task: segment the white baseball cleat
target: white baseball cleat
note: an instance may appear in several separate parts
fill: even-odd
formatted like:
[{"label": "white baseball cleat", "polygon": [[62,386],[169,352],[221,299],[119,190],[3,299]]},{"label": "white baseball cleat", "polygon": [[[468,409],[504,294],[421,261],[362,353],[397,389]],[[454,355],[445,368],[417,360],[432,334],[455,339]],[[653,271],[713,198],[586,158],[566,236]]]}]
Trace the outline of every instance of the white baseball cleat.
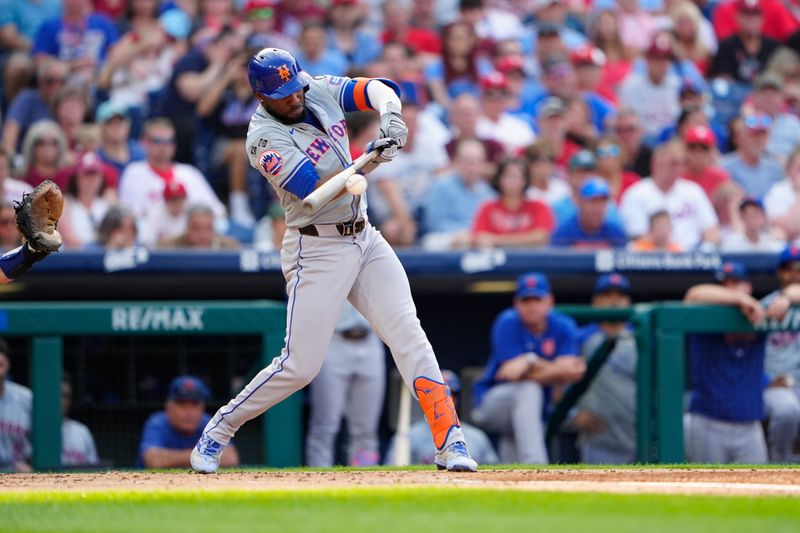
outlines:
[{"label": "white baseball cleat", "polygon": [[440,470],[445,469],[449,471],[470,472],[475,472],[478,465],[476,461],[471,458],[464,441],[457,441],[452,443],[436,453],[434,462]]},{"label": "white baseball cleat", "polygon": [[190,454],[190,462],[193,469],[199,473],[208,474],[216,472],[219,467],[221,456],[225,446],[215,441],[206,435],[204,433]]}]

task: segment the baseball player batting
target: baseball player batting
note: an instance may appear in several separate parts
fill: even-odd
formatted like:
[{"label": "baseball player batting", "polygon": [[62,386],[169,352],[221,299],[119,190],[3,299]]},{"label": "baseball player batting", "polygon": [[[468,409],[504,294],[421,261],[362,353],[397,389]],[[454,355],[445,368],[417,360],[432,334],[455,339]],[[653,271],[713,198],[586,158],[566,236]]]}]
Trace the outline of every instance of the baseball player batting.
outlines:
[{"label": "baseball player batting", "polygon": [[368,151],[379,151],[373,162],[379,164],[391,161],[407,140],[407,129],[402,119],[398,85],[390,80],[325,76],[312,78],[287,51],[269,47],[257,53],[248,64],[249,83],[261,105],[251,118],[245,147],[251,164],[272,184],[285,211],[287,228],[281,250],[282,270],[287,282],[287,321],[285,345],[281,353],[233,399],[212,417],[191,455],[192,468],[201,473],[215,473],[223,450],[240,426],[308,384],[320,370],[345,299],[350,301],[390,348],[401,375],[418,400],[430,426],[436,448],[435,465],[451,471],[475,471],[478,465],[469,455],[449,390],[445,384],[432,348],[418,320],[406,274],[391,247],[366,218],[366,196],[341,192],[321,208],[310,211],[303,208],[303,199],[333,176],[352,165],[344,112],[374,110],[380,113],[381,139],[369,144]]}]

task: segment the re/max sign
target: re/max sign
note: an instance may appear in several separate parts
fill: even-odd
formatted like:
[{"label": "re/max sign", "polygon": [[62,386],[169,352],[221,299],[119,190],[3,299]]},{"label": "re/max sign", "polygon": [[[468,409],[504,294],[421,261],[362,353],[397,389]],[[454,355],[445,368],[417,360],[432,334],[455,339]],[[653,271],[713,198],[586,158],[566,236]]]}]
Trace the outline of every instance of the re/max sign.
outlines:
[{"label": "re/max sign", "polygon": [[117,331],[201,331],[205,329],[203,318],[204,309],[197,307],[114,307],[112,311],[112,330]]}]

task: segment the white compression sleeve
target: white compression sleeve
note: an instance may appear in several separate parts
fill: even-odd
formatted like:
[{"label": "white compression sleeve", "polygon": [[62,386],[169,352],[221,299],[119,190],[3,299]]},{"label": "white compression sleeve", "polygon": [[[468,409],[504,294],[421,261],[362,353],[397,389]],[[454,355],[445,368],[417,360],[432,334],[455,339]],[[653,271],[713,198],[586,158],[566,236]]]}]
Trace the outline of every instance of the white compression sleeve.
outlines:
[{"label": "white compression sleeve", "polygon": [[382,115],[388,112],[395,112],[399,113],[402,107],[399,98],[391,88],[377,79],[373,79],[367,84],[366,91],[371,107],[377,111]]}]

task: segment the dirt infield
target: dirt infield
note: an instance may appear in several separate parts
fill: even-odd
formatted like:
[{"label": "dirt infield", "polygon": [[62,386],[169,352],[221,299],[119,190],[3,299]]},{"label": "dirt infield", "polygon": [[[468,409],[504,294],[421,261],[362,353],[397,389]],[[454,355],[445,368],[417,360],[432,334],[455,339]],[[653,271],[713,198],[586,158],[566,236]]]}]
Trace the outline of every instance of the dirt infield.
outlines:
[{"label": "dirt infield", "polygon": [[207,476],[191,473],[122,472],[40,474],[14,474],[0,475],[0,493],[13,491],[64,490],[72,491],[185,489],[212,490],[244,489],[249,490],[291,490],[362,487],[439,486],[547,491],[679,494],[750,495],[775,495],[800,497],[800,469],[610,469],[602,470],[535,469],[501,470],[483,469],[477,473],[450,473],[431,470],[399,471],[366,470],[362,471],[309,471],[225,472]]}]

